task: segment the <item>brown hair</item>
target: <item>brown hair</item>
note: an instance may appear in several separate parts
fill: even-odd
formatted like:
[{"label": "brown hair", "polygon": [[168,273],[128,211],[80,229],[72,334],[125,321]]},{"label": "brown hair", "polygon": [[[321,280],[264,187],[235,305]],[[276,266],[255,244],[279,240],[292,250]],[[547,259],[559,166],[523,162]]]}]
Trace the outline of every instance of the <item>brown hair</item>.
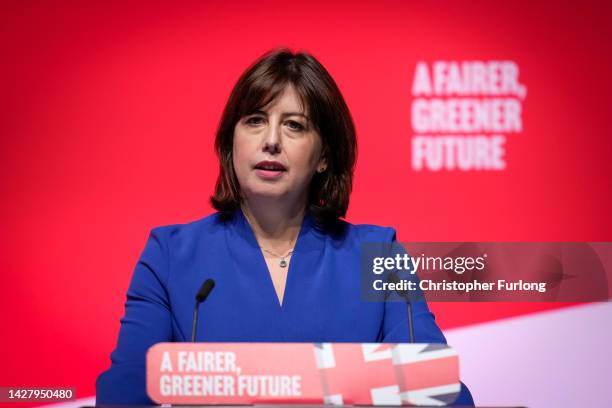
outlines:
[{"label": "brown hair", "polygon": [[349,110],[339,89],[327,70],[311,55],[304,52],[294,53],[286,49],[278,49],[263,55],[243,73],[234,87],[225,108],[216,134],[215,149],[220,161],[220,170],[211,204],[226,218],[240,207],[241,201],[240,187],[234,171],[232,159],[234,129],[237,122],[243,117],[264,107],[280,95],[287,85],[293,85],[303,104],[308,110],[311,121],[322,140],[322,151],[327,163],[326,171],[313,175],[308,198],[307,207],[320,227],[332,227],[340,217],[345,217],[348,206],[357,151],[355,129]]}]

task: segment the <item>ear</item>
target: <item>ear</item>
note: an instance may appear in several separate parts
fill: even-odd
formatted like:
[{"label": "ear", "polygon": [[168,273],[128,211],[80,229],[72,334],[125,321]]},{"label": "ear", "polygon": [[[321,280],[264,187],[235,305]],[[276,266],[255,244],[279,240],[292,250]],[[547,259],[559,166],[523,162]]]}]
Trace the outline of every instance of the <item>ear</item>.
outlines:
[{"label": "ear", "polygon": [[321,157],[318,163],[317,164],[316,169],[317,173],[322,173],[326,171],[328,166],[326,155],[322,153]]}]

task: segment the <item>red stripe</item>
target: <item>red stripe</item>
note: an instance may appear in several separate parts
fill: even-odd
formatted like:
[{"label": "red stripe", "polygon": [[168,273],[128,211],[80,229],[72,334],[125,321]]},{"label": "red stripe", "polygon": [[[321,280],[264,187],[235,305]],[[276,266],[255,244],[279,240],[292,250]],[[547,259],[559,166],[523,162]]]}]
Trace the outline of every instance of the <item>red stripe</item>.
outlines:
[{"label": "red stripe", "polygon": [[456,383],[459,383],[459,361],[457,356],[450,356],[436,359],[417,362],[396,366],[403,376],[403,384],[400,384],[400,389],[402,392]]}]

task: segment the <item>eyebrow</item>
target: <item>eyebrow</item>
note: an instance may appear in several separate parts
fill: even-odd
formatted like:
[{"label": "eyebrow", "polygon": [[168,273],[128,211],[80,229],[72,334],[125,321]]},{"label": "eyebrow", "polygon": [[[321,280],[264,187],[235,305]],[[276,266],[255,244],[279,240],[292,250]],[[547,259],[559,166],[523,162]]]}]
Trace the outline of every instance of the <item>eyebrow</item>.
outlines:
[{"label": "eyebrow", "polygon": [[[308,116],[302,112],[285,112],[281,114],[281,117],[284,118],[290,116],[301,116],[305,118],[307,120],[309,120]],[[267,113],[264,111],[260,110],[256,110],[251,113],[252,114],[261,114],[267,116]]]}]

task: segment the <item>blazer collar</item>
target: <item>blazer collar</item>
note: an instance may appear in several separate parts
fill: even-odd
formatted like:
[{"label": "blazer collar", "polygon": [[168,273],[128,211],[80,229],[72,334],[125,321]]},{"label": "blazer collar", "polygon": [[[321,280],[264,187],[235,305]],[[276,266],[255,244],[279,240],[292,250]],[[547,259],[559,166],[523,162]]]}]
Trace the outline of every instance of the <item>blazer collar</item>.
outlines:
[{"label": "blazer collar", "polygon": [[[325,241],[325,234],[316,228],[315,222],[310,212],[306,211],[294,249],[295,253],[305,252],[323,249]],[[254,233],[248,221],[240,208],[234,214],[231,221],[232,230],[240,239],[244,241],[250,246],[259,249],[259,245],[257,241]]]}]

